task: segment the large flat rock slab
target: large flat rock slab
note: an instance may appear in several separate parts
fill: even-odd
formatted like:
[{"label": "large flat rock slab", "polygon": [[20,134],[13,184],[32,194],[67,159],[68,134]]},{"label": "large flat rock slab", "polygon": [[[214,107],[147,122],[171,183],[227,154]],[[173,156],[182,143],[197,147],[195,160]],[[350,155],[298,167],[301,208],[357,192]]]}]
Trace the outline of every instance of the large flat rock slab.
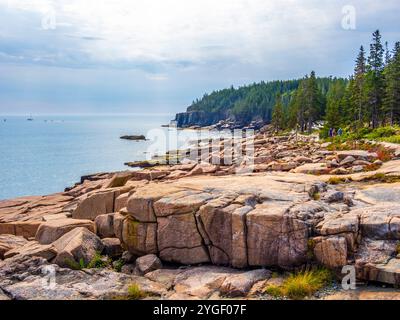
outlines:
[{"label": "large flat rock slab", "polygon": [[100,270],[95,269],[86,271],[80,271],[61,268],[57,265],[47,263],[44,259],[40,258],[20,257],[17,257],[0,262],[0,290],[7,292],[7,297],[11,299],[20,300],[88,300],[111,299],[128,299],[128,287],[133,284],[137,284],[143,292],[154,297],[160,296],[166,293],[166,287],[160,284],[143,277],[133,276],[115,272],[110,270]]},{"label": "large flat rock slab", "polygon": [[223,265],[243,268],[249,266],[275,266],[288,267],[292,265],[299,265],[305,260],[308,236],[308,226],[289,211],[294,205],[310,200],[309,190],[316,184],[321,184],[317,177],[298,174],[272,174],[271,173],[216,177],[204,176],[182,179],[171,182],[152,182],[138,189],[129,196],[126,209],[120,212],[125,216],[119,224],[122,231],[115,232],[125,247],[134,254],[158,253],[162,260],[186,264],[196,264],[210,262],[216,265]]}]

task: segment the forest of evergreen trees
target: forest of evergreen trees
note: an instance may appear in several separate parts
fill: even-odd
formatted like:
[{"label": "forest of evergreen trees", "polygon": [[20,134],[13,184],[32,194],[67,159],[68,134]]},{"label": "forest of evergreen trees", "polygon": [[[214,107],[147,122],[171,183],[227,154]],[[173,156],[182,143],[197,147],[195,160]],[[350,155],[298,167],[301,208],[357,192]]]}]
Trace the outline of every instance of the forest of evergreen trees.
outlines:
[{"label": "forest of evergreen trees", "polygon": [[400,124],[400,42],[396,42],[394,48],[390,50],[386,41],[384,48],[379,30],[373,33],[368,56],[362,45],[360,49],[356,61],[354,73],[348,80],[340,79],[332,79],[326,94],[318,87],[314,72],[304,78],[300,83],[289,104],[288,108],[283,108],[284,104],[279,98],[274,107],[272,122],[277,130],[297,128],[301,131],[310,131],[314,123],[319,120],[325,120],[325,132],[330,128],[347,128],[352,131],[367,127],[374,129],[383,126]]},{"label": "forest of evergreen trees", "polygon": [[400,42],[396,42],[393,49],[389,50],[387,42],[383,45],[379,29],[373,33],[372,40],[368,54],[362,45],[357,57],[354,73],[349,79],[335,78],[317,78],[314,71],[302,79],[296,80],[263,82],[237,88],[232,88],[217,91],[204,95],[202,99],[193,102],[187,111],[221,112],[244,123],[257,119],[272,123],[277,130],[297,129],[303,132],[310,132],[317,122],[325,121],[324,128],[346,128],[350,130],[355,130],[365,127],[375,128],[388,125],[400,124]]}]

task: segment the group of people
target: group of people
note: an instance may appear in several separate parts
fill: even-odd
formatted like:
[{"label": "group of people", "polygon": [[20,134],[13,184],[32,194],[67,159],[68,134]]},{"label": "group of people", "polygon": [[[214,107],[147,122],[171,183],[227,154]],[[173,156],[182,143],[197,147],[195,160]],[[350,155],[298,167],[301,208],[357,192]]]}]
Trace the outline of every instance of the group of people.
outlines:
[{"label": "group of people", "polygon": [[339,128],[336,132],[336,129],[334,128],[330,128],[329,131],[329,137],[342,136],[343,132],[342,128]]}]

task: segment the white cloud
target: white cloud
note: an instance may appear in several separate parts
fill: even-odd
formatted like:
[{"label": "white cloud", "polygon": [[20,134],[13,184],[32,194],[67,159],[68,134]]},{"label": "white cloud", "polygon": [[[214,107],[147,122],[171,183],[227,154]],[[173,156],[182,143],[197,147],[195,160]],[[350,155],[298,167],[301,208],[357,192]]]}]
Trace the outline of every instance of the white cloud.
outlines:
[{"label": "white cloud", "polygon": [[157,81],[163,81],[168,80],[168,76],[165,74],[146,74],[146,78],[150,80]]},{"label": "white cloud", "polygon": [[[381,29],[384,40],[388,40],[391,45],[400,39],[400,32],[398,28],[399,0],[279,0],[52,0],[0,0],[0,109],[24,98],[28,102],[58,106],[73,101],[78,105],[89,102],[96,106],[103,104],[115,105],[117,99],[121,104],[169,104],[178,110],[206,92],[228,86],[248,84],[253,81],[298,78],[314,69],[320,76],[348,76],[352,71],[358,48],[362,44],[368,47],[372,32],[377,28]],[[342,7],[349,4],[355,5],[357,16],[357,28],[353,32],[341,29]],[[43,28],[42,19],[55,12],[55,28]]]},{"label": "white cloud", "polygon": [[[326,28],[336,23],[334,14],[324,6],[316,6],[314,1],[303,1],[285,0],[281,1],[249,0],[240,1],[224,0],[205,0],[199,1],[177,0],[154,0],[142,1],[122,0],[118,1],[104,0],[6,0],[8,6],[13,9],[28,11],[43,15],[54,10],[60,33],[69,27],[74,30],[77,37],[89,37],[106,39],[105,41],[93,42],[89,41],[76,44],[78,50],[86,54],[96,61],[113,62],[117,61],[158,62],[164,63],[181,62],[201,63],[224,59],[232,59],[244,62],[260,62],[267,52],[278,52],[295,43],[300,47],[306,47],[312,44]],[[297,41],[301,37],[301,44]]]}]

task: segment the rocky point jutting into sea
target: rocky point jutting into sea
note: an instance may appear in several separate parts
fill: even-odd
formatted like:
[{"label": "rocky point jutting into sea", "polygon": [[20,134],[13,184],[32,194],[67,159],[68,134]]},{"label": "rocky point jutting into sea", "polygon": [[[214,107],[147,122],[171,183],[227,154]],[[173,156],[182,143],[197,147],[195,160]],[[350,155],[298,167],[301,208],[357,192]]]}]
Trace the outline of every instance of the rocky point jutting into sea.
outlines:
[{"label": "rocky point jutting into sea", "polygon": [[[182,299],[212,299],[230,297],[272,299],[263,289],[269,284],[281,282],[284,274],[306,266],[321,265],[339,274],[344,265],[354,266],[359,285],[371,282],[397,287],[400,283],[400,145],[366,142],[355,145],[348,143],[339,147],[320,142],[317,137],[292,134],[277,136],[262,130],[254,136],[254,155],[227,164],[222,160],[217,164],[209,159],[222,158],[223,146],[206,159],[186,160],[174,165],[163,164],[136,171],[97,174],[82,177],[81,182],[61,193],[43,196],[34,196],[0,201],[0,299],[104,299],[129,298],[128,287],[135,283],[149,298]],[[361,288],[347,293],[336,289],[320,294],[318,298],[368,298],[368,292],[374,291],[373,297],[400,298],[398,290]],[[43,290],[44,270],[53,270],[57,280],[53,287]],[[249,141],[243,138],[241,144],[246,145]]]}]

